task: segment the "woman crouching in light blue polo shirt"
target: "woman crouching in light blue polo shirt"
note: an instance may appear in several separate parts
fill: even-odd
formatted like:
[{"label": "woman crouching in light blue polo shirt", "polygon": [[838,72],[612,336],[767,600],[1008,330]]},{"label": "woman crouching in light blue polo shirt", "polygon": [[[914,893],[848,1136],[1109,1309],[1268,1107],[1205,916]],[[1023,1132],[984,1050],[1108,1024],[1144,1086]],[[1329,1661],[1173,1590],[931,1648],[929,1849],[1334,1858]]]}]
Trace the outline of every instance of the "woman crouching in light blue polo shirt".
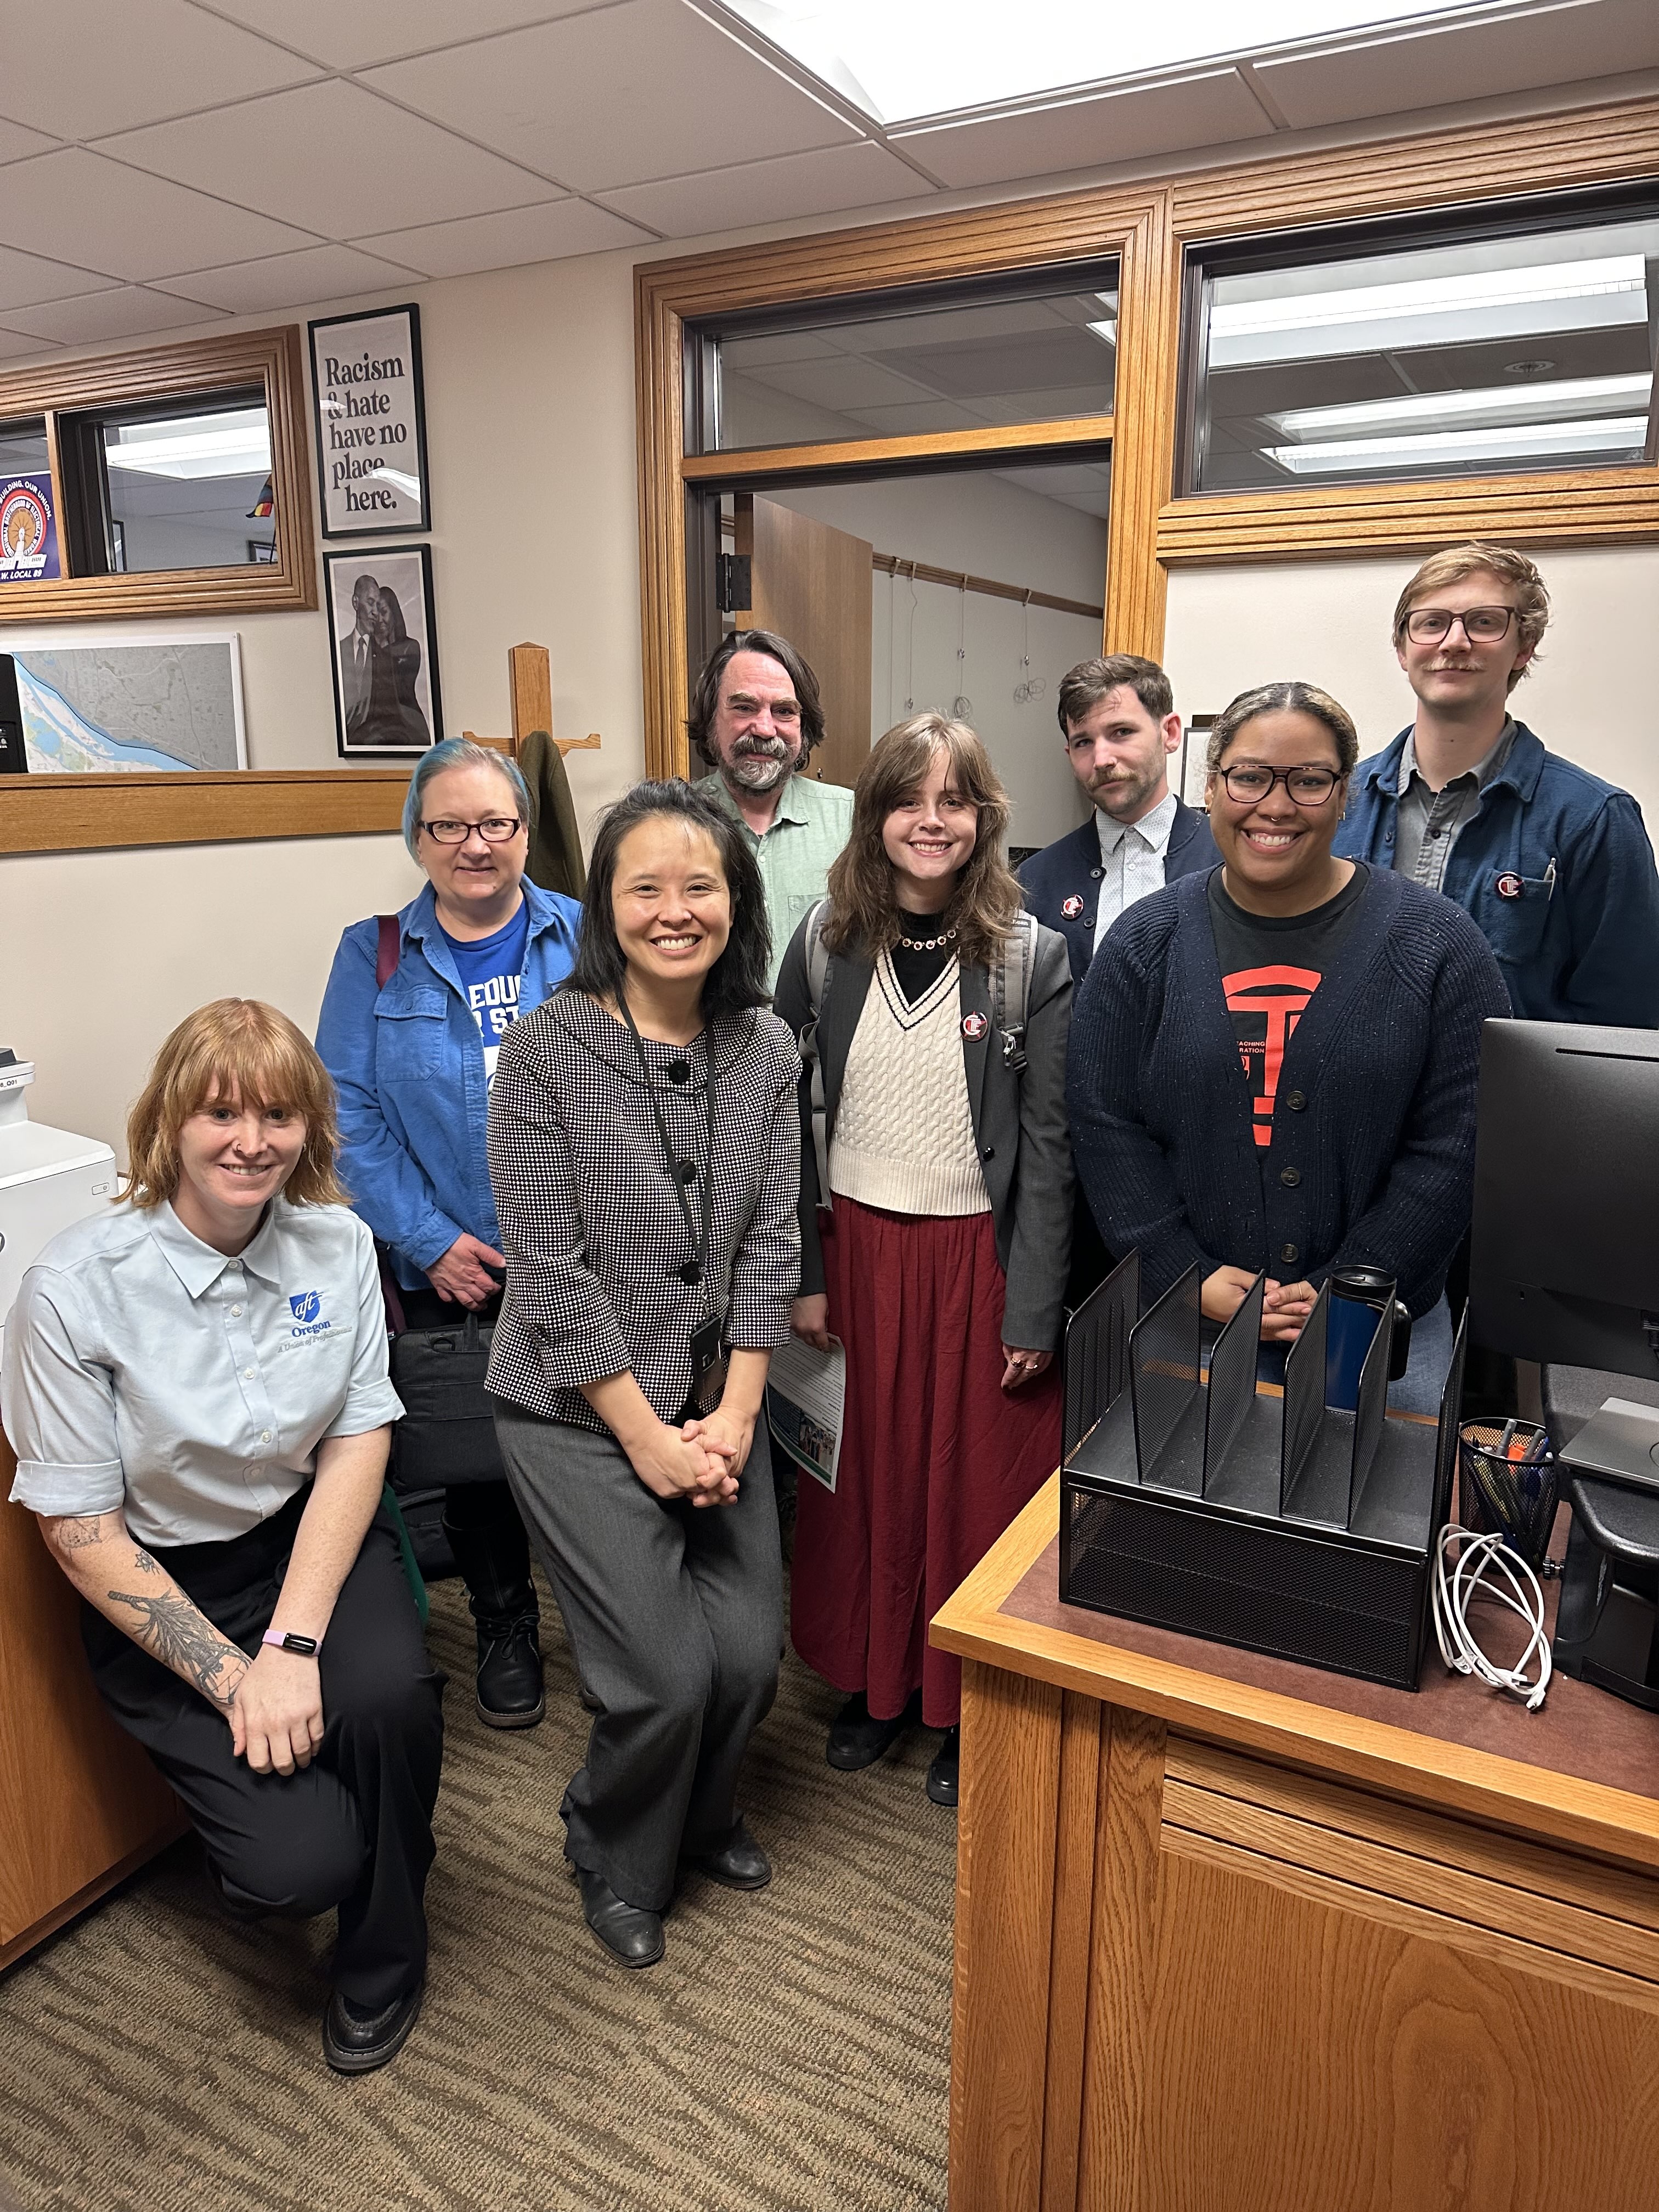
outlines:
[{"label": "woman crouching in light blue polo shirt", "polygon": [[117,1209],[63,1231],[27,1273],[5,1328],[3,1419],[19,1464],[12,1499],[37,1513],[46,1541],[84,1600],[83,1635],[97,1687],[117,1719],[152,1755],[199,1829],[225,1905],[238,1918],[339,1912],[324,2053],[337,2072],[367,2073],[396,2055],[420,2011],[428,1949],[423,1901],[441,1756],[441,1680],[428,1658],[394,1525],[380,1510],[391,1426],[403,1411],[389,1382],[384,1312],[371,1234],[340,1201],[331,1083],[314,1051],[286,1017],[257,1002],[228,999],[192,1013],[167,1039],[128,1123],[129,1188]]}]

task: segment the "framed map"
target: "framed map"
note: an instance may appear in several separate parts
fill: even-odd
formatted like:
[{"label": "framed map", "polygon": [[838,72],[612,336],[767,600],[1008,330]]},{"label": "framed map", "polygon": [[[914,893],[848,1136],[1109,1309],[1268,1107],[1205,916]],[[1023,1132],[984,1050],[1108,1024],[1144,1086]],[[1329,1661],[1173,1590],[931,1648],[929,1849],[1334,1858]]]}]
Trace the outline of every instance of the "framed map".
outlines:
[{"label": "framed map", "polygon": [[22,644],[0,629],[0,652],[9,651],[16,681],[27,772],[35,774],[232,770],[247,767],[239,635],[68,647]]}]

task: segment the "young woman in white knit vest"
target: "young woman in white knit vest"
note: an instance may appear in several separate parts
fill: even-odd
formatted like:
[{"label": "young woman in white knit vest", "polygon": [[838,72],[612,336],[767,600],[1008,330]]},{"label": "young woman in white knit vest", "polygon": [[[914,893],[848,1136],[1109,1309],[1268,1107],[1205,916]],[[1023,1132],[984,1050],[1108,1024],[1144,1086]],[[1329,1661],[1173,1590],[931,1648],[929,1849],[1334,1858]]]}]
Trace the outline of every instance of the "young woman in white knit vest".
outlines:
[{"label": "young woman in white knit vest", "polygon": [[[1020,917],[1021,892],[1003,854],[1009,804],[978,736],[963,725],[927,713],[895,726],[875,745],[855,787],[852,836],[832,870],[822,940],[830,957],[814,1006],[810,915],[792,940],[779,980],[775,1011],[803,1038],[802,1293],[793,1310],[796,1334],[823,1348],[835,1335],[848,1354],[846,1419],[835,1493],[802,1481],[794,1553],[791,1634],[799,1656],[848,1698],[828,1737],[829,1762],[848,1771],[872,1764],[915,1721],[946,1732],[927,1780],[935,1802],[956,1802],[960,1664],[927,1644],[927,1621],[1054,1468],[1060,1438],[1058,1342],[1068,1261],[1073,1176],[1063,1097],[1072,981],[1063,939]],[[829,1188],[821,1188],[813,1133],[811,1055],[821,1066]],[[1017,1030],[1024,962],[1024,1037]]]}]

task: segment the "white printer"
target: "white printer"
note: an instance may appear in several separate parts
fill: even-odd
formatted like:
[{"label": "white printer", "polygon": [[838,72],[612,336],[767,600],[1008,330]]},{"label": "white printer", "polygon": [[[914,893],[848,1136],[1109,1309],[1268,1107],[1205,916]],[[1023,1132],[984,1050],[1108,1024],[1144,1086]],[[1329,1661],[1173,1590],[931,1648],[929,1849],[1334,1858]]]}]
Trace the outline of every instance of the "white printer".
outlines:
[{"label": "white printer", "polygon": [[15,1299],[23,1273],[58,1232],[107,1206],[117,1187],[114,1152],[103,1142],[29,1121],[25,1091],[34,1078],[34,1063],[18,1060],[13,1049],[0,1049],[0,1332]]}]

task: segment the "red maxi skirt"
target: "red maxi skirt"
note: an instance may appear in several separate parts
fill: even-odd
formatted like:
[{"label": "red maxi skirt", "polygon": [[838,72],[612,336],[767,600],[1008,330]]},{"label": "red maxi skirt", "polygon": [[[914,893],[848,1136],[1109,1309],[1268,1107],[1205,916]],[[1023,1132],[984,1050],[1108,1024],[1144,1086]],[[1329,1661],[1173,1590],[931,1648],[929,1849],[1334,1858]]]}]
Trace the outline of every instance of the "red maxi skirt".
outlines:
[{"label": "red maxi skirt", "polygon": [[845,1424],[835,1495],[801,1474],[792,1579],[792,1639],[801,1659],[840,1691],[864,1691],[874,1717],[896,1717],[920,1687],[925,1725],[948,1729],[960,1717],[960,1661],[927,1645],[927,1623],[1054,1469],[1060,1452],[1061,1393],[1059,1360],[1037,1380],[1009,1395],[1000,1389],[1006,1279],[997,1258],[993,1215],[916,1218],[836,1196],[832,1218],[820,1213],[830,1330],[847,1346],[848,1378]]}]

